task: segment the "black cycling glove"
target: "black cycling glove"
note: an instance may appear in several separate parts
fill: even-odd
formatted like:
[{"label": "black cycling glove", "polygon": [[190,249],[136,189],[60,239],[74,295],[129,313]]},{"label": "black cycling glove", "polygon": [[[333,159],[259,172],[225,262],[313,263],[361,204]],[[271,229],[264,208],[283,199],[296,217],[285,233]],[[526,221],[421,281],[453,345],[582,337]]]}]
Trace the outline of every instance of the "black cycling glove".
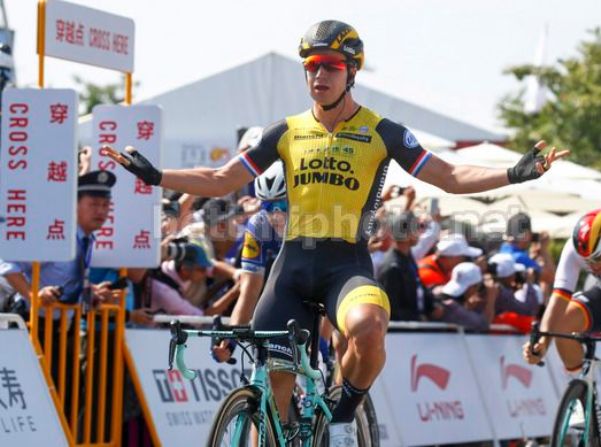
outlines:
[{"label": "black cycling glove", "polygon": [[545,157],[539,154],[541,150],[535,146],[523,155],[516,165],[507,169],[507,175],[510,183],[515,184],[539,178],[542,174],[537,171],[536,164],[540,163],[545,171],[548,169],[547,163]]},{"label": "black cycling glove", "polygon": [[120,154],[130,163],[121,164],[127,170],[143,180],[146,184],[155,186],[160,184],[162,177],[162,173],[152,165],[150,161],[136,150],[130,151],[132,152],[125,151]]}]

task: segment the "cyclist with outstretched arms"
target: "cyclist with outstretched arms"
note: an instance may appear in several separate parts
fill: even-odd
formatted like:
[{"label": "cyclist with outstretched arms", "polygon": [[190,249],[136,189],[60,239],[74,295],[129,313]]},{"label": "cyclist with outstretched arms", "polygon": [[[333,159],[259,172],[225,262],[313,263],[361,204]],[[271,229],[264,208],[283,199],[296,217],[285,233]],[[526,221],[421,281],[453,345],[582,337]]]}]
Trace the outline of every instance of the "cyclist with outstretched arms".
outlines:
[{"label": "cyclist with outstretched arms", "polygon": [[[593,274],[596,278],[601,278],[601,209],[596,209],[586,214],[579,219],[574,228],[571,236],[564,245],[556,271],[552,295],[543,316],[540,327],[540,331],[561,332],[578,332],[601,331],[601,289],[598,281],[595,286],[581,293],[575,293],[579,277],[582,271]],[[581,344],[573,340],[556,338],[558,352],[567,370],[571,372],[576,372],[582,367],[584,351]],[[543,336],[533,348],[529,342],[524,345],[523,352],[524,357],[530,364],[538,363],[546,353],[552,338]]]},{"label": "cyclist with outstretched arms", "polygon": [[[328,318],[348,340],[348,347],[340,363],[343,380],[342,398],[334,409],[330,432],[330,445],[356,446],[354,411],[384,366],[386,354],[384,340],[388,325],[390,305],[386,294],[375,281],[367,244],[378,199],[389,161],[393,159],[414,177],[452,193],[474,193],[540,177],[554,161],[567,155],[568,151],[556,152],[554,147],[546,156],[539,153],[546,145],[541,141],[524,155],[513,168],[503,169],[452,165],[423,149],[408,129],[356,103],[351,92],[357,72],[364,66],[363,43],[355,29],[345,23],[328,20],[313,25],[301,39],[299,53],[303,60],[308,91],[313,101],[311,109],[298,115],[288,117],[265,128],[260,143],[217,169],[203,168],[158,171],[138,152],[131,148],[120,154],[108,149],[107,153],[147,183],[206,197],[220,196],[241,188],[279,159],[283,162],[287,185],[288,217],[284,244],[274,264],[253,317],[253,327],[258,330],[284,328],[288,319],[295,318],[302,327],[310,327],[313,314],[302,301],[317,298],[325,305]],[[280,415],[286,415],[295,379],[286,373],[271,377]],[[283,341],[272,344],[271,355],[290,359],[291,349]]]}]

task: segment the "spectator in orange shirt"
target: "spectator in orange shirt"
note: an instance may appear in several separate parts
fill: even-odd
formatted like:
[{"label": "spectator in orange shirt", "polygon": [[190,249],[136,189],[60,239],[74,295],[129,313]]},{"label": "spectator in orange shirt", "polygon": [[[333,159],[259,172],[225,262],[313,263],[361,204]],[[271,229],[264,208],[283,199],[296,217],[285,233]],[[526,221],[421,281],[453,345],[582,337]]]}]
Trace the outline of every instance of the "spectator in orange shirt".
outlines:
[{"label": "spectator in orange shirt", "polygon": [[430,288],[448,283],[451,278],[451,273],[454,267],[460,263],[482,255],[482,250],[476,247],[469,246],[464,236],[458,233],[449,235],[437,243],[435,253],[422,259],[418,264],[418,271],[420,279],[425,288]]}]

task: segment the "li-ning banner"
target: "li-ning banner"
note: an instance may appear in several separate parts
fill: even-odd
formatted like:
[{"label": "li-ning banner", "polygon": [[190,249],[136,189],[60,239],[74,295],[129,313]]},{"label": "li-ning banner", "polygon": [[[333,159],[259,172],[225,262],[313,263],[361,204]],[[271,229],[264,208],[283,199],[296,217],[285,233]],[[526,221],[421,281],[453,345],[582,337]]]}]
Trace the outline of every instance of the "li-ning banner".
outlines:
[{"label": "li-ning banner", "polygon": [[40,365],[29,340],[27,330],[0,330],[0,344],[2,351],[0,358],[0,446],[67,446],[67,442],[41,370]]}]

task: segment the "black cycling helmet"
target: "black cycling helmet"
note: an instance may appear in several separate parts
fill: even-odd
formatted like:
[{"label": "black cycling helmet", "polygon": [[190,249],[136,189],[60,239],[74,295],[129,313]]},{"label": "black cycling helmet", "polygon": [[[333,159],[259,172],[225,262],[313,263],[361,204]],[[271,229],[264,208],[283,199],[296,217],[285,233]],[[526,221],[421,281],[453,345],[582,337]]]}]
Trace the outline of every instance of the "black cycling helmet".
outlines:
[{"label": "black cycling helmet", "polygon": [[315,24],[310,27],[302,38],[299,47],[299,55],[303,58],[307,57],[314,51],[322,49],[328,49],[336,51],[344,55],[348,61],[354,62],[358,70],[362,68],[364,63],[364,55],[363,44],[356,30],[351,26],[345,23],[334,20],[326,20]]}]

